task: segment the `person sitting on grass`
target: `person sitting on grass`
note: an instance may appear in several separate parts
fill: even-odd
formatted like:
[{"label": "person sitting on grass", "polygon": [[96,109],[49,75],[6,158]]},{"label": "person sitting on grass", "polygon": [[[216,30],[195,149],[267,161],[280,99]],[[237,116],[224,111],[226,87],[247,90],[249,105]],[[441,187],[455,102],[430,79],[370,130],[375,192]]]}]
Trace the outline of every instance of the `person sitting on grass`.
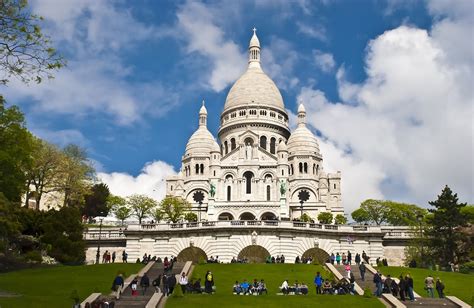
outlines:
[{"label": "person sitting on grass", "polygon": [[308,287],[303,281],[300,286],[300,291],[302,295],[307,295],[308,293]]},{"label": "person sitting on grass", "polygon": [[195,281],[194,283],[194,279],[191,279],[186,286],[186,292],[189,293],[193,293],[193,288]]},{"label": "person sitting on grass", "polygon": [[256,295],[260,294],[258,292],[258,286],[259,284],[257,279],[254,279],[253,283],[250,288],[251,294],[258,294]]},{"label": "person sitting on grass", "polygon": [[332,296],[333,292],[333,288],[331,282],[329,280],[325,280],[322,287],[322,293],[325,294],[331,294]]},{"label": "person sitting on grass", "polygon": [[241,284],[242,291],[244,295],[248,295],[249,294],[249,290],[250,286],[246,279],[244,279],[244,280]]},{"label": "person sitting on grass", "polygon": [[289,287],[287,279],[286,281],[285,279],[280,287],[281,290],[284,295],[288,295],[289,291]]},{"label": "person sitting on grass", "polygon": [[262,295],[264,291],[266,295],[267,293],[268,295],[268,292],[266,286],[266,285],[263,279],[261,279],[261,280],[258,284],[258,294]]},{"label": "person sitting on grass", "polygon": [[200,294],[201,292],[202,294],[201,280],[199,277],[193,285],[192,291],[193,293],[195,292]]},{"label": "person sitting on grass", "polygon": [[296,294],[294,295],[299,295],[301,291],[300,288],[300,283],[299,285],[298,280],[295,280],[295,282],[292,289],[291,287],[290,289],[290,293],[292,291]]},{"label": "person sitting on grass", "polygon": [[233,293],[239,295],[242,293],[242,288],[238,281],[236,281],[233,287]]}]

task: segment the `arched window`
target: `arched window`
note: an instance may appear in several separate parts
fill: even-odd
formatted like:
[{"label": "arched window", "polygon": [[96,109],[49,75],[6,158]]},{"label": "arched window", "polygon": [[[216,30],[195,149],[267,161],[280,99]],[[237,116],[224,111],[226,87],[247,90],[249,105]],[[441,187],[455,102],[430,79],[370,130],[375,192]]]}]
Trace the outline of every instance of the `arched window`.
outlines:
[{"label": "arched window", "polygon": [[231,201],[231,186],[227,186],[227,201]]},{"label": "arched window", "polygon": [[292,175],[294,174],[294,167],[292,163],[290,166],[290,173],[289,171],[290,175]]},{"label": "arched window", "polygon": [[316,168],[316,175],[320,174],[319,173],[319,165],[317,165]]},{"label": "arched window", "polygon": [[236,147],[236,142],[235,138],[232,138],[231,141],[231,150],[234,150]]},{"label": "arched window", "polygon": [[248,144],[253,145],[254,141],[252,138],[249,137],[244,140],[244,144],[246,145]]},{"label": "arched window", "polygon": [[265,177],[265,182],[267,183],[271,183],[272,179],[272,176],[269,174],[268,173]]},{"label": "arched window", "polygon": [[199,164],[196,164],[195,167],[195,174],[199,174]]},{"label": "arched window", "polygon": [[299,166],[299,173],[302,174],[303,172],[303,165],[300,161]]},{"label": "arched window", "polygon": [[313,174],[316,174],[316,164],[313,164]]},{"label": "arched window", "polygon": [[266,136],[261,136],[260,139],[260,147],[266,150],[267,148],[267,140]]},{"label": "arched window", "polygon": [[284,176],[284,170],[283,169],[281,170],[282,176]]},{"label": "arched window", "polygon": [[200,173],[203,174],[204,174],[204,166],[202,163],[200,166]]},{"label": "arched window", "polygon": [[305,161],[304,166],[304,173],[307,174],[308,172],[308,165]]},{"label": "arched window", "polygon": [[252,183],[253,173],[249,171],[246,171],[243,175],[246,180],[246,194],[251,194],[251,189]]},{"label": "arched window", "polygon": [[271,197],[271,189],[270,185],[267,185],[266,191],[266,195],[267,201],[270,201]]},{"label": "arched window", "polygon": [[228,152],[228,142],[226,141],[224,142],[225,154],[229,153]]},{"label": "arched window", "polygon": [[213,176],[216,176],[216,171],[214,169],[213,174]]},{"label": "arched window", "polygon": [[334,189],[336,189],[336,184],[334,184]]},{"label": "arched window", "polygon": [[272,137],[270,140],[270,153],[275,154],[276,142],[276,138]]},{"label": "arched window", "polygon": [[230,174],[226,176],[225,179],[227,182],[231,182],[233,179],[232,174],[231,176]]}]

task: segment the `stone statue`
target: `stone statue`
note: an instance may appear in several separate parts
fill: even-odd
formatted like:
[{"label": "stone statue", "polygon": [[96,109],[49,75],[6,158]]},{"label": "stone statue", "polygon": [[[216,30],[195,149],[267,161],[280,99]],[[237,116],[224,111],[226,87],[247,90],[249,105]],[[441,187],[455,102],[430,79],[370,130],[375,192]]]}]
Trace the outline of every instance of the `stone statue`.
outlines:
[{"label": "stone statue", "polygon": [[210,196],[213,197],[214,197],[216,192],[216,188],[215,184],[211,183],[210,186]]},{"label": "stone statue", "polygon": [[285,181],[281,180],[280,185],[280,191],[282,198],[285,195],[286,191],[286,185]]},{"label": "stone statue", "polygon": [[252,148],[249,142],[248,144],[247,142],[246,147],[246,159],[250,160],[252,157]]}]

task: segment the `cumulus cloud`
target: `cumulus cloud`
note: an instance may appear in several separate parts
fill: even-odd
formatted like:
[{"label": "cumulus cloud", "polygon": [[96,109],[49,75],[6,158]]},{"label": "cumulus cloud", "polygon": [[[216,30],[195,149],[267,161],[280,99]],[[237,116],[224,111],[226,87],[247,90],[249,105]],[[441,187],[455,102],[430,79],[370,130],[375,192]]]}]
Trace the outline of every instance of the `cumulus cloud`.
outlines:
[{"label": "cumulus cloud", "polygon": [[[298,99],[306,101],[309,123],[320,131],[324,140],[321,147],[324,157],[328,158],[332,155],[339,159],[331,163],[334,169],[343,171],[343,186],[346,209],[351,211],[364,199],[381,197],[413,202],[427,207],[427,201],[434,199],[446,183],[465,201],[472,202],[473,173],[473,99],[471,87],[472,81],[472,67],[468,69],[469,59],[461,63],[453,61],[451,52],[443,47],[447,43],[436,33],[445,20],[434,24],[432,33],[418,28],[402,26],[384,33],[370,42],[367,49],[366,66],[367,79],[359,84],[353,84],[345,80],[343,69],[338,72],[339,92],[343,102],[329,102],[323,92],[311,87],[302,88]],[[386,182],[391,184],[392,189],[387,189]],[[462,35],[462,31],[452,35]],[[326,156],[323,149],[329,152]]]},{"label": "cumulus cloud", "polygon": [[327,41],[327,32],[324,26],[320,25],[315,26],[311,26],[307,24],[298,21],[296,23],[298,30],[298,32],[310,37],[313,38],[317,39],[324,42]]},{"label": "cumulus cloud", "polygon": [[263,45],[261,57],[262,65],[263,70],[271,77],[280,89],[287,89],[295,87],[299,83],[299,79],[294,76],[294,69],[299,58],[298,54],[292,44],[286,40],[276,37],[272,37],[267,45]]},{"label": "cumulus cloud", "polygon": [[320,50],[313,50],[313,54],[315,62],[315,65],[324,72],[329,72],[333,70],[336,64],[333,55],[330,53],[325,53]]},{"label": "cumulus cloud", "polygon": [[125,173],[116,172],[110,173],[99,172],[97,175],[98,179],[107,184],[112,194],[124,197],[134,194],[144,194],[155,199],[155,200],[160,201],[166,195],[166,187],[165,179],[169,176],[176,174],[173,167],[165,162],[161,161],[154,161],[145,164],[139,175],[135,176]]}]

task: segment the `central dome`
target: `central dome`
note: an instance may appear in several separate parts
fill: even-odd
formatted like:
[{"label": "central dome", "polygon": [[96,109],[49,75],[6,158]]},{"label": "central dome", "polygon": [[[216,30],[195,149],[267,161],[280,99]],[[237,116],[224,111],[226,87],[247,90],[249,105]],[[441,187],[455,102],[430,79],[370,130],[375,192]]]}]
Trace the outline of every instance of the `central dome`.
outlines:
[{"label": "central dome", "polygon": [[276,108],[285,112],[285,109],[283,99],[279,90],[273,81],[262,71],[260,64],[260,43],[254,29],[253,35],[250,41],[249,50],[249,63],[247,71],[237,80],[230,90],[227,96],[224,107],[224,112],[240,106],[253,105],[258,105]]},{"label": "central dome", "polygon": [[236,82],[229,91],[224,107],[224,111],[243,105],[254,104],[265,106],[274,107],[280,109],[285,110],[283,99],[279,90],[273,81],[265,74],[261,68],[257,67],[250,67]]}]

